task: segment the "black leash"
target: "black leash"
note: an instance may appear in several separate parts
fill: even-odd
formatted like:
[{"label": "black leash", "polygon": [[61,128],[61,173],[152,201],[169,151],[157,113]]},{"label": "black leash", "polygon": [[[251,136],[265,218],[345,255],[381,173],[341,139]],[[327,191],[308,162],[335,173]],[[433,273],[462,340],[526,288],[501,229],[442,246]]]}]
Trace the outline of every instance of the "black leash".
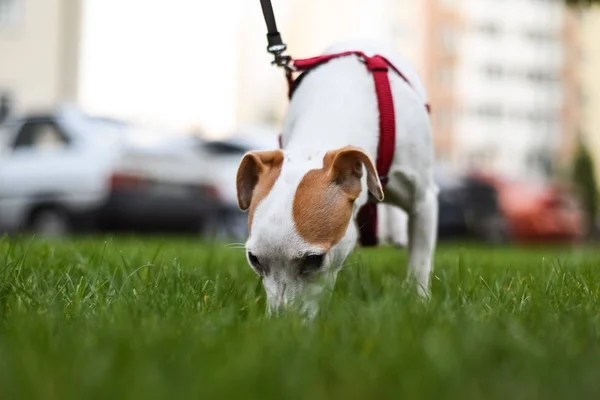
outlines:
[{"label": "black leash", "polygon": [[290,66],[291,56],[283,54],[287,48],[286,44],[282,40],[281,35],[277,29],[276,22],[271,2],[271,0],[260,0],[261,6],[267,29],[267,38],[268,42],[267,51],[274,56],[274,60],[272,63],[284,68],[289,69],[293,68]]}]

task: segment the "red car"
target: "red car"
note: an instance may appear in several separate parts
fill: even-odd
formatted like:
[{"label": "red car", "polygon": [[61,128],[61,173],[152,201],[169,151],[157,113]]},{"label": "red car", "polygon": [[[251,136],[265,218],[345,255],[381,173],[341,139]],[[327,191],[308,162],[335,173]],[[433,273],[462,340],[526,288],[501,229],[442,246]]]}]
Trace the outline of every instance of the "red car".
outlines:
[{"label": "red car", "polygon": [[575,197],[567,188],[554,184],[543,184],[503,179],[495,176],[478,174],[479,177],[486,180],[494,185],[498,192],[500,207],[505,216],[508,226],[509,234],[513,242],[547,242],[551,241],[568,242],[576,242],[584,236],[585,232],[584,214]]}]

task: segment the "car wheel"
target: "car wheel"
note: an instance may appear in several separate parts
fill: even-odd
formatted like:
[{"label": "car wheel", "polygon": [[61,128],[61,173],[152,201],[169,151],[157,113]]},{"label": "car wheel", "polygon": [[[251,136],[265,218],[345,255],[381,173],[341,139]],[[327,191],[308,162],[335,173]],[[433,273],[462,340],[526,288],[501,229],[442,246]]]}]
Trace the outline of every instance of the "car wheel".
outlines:
[{"label": "car wheel", "polygon": [[36,211],[32,214],[29,225],[29,230],[37,234],[44,236],[62,236],[68,234],[70,231],[70,222],[67,213],[57,208],[45,208]]}]

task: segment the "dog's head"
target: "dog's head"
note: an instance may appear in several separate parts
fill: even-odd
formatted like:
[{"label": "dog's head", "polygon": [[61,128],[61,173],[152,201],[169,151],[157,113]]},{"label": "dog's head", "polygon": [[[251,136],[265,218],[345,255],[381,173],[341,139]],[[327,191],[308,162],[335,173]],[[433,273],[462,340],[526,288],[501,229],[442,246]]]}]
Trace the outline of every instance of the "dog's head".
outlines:
[{"label": "dog's head", "polygon": [[319,298],[333,287],[337,273],[356,243],[357,229],[353,221],[359,207],[367,201],[369,191],[378,200],[383,200],[383,192],[378,175],[371,160],[363,150],[353,147],[345,147],[340,149],[319,154],[311,158],[297,158],[280,150],[251,152],[246,154],[240,163],[237,175],[237,195],[240,208],[248,211],[249,238],[246,243],[246,252],[249,264],[262,278],[267,296],[268,312],[279,310],[283,306],[289,306],[312,315],[317,311]]}]

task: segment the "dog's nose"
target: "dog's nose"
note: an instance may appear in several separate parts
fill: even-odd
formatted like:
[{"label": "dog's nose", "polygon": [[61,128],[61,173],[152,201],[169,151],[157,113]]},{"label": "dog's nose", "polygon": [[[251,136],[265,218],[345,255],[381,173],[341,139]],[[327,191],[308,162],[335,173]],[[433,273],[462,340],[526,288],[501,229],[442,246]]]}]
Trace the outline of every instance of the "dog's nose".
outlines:
[{"label": "dog's nose", "polygon": [[273,296],[272,300],[268,301],[268,305],[267,312],[269,315],[278,314],[281,312],[285,312],[291,307],[292,301],[287,294],[287,285],[283,284],[280,291]]}]

